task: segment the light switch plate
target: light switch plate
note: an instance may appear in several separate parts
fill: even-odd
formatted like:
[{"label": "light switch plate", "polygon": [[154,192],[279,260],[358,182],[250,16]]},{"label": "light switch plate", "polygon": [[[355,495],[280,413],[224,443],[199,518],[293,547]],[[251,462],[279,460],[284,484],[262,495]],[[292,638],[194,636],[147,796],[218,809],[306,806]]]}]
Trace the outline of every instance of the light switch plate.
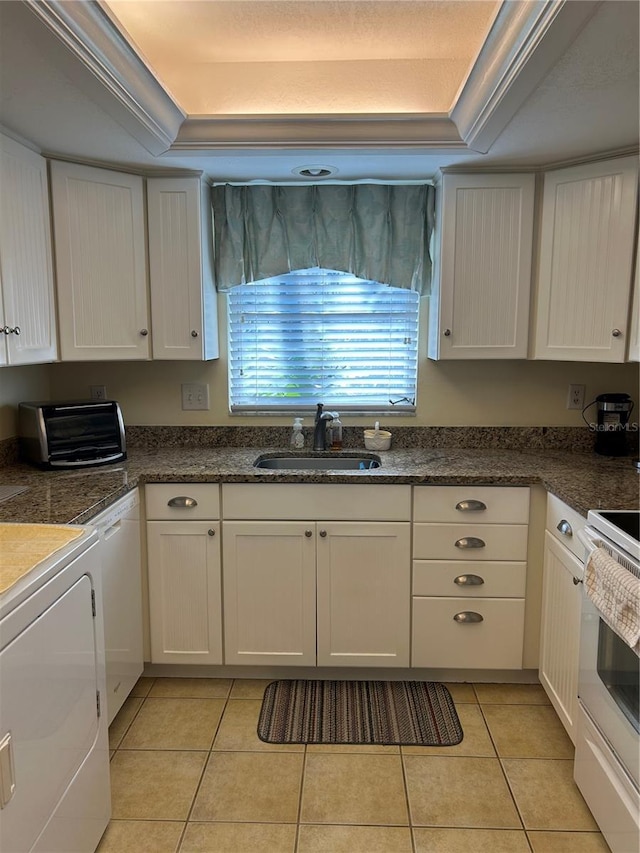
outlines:
[{"label": "light switch plate", "polygon": [[181,385],[182,399],[182,410],[209,410],[209,388],[208,384],[194,383],[185,383]]}]

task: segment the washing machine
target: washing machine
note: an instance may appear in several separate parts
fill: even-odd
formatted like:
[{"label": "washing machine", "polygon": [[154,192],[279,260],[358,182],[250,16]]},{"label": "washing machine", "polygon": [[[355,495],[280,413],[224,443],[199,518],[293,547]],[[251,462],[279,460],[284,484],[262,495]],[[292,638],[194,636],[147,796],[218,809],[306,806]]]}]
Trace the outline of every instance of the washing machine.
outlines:
[{"label": "washing machine", "polygon": [[[0,596],[0,850],[6,853],[93,853],[107,825],[111,812],[104,645],[98,532],[92,528],[80,528],[80,536],[42,560]],[[24,536],[34,538],[33,525],[24,525]]]}]

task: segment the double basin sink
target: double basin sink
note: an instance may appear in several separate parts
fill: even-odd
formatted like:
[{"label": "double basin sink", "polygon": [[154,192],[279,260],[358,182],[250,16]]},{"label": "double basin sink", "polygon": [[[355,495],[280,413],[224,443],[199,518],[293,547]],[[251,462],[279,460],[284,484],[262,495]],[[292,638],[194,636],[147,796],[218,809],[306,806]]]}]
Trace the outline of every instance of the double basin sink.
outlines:
[{"label": "double basin sink", "polygon": [[289,456],[267,455],[258,457],[254,463],[254,467],[263,469],[280,470],[315,470],[320,471],[329,470],[333,471],[372,470],[381,467],[381,461],[379,456],[371,454],[363,456],[319,456],[311,455]]}]

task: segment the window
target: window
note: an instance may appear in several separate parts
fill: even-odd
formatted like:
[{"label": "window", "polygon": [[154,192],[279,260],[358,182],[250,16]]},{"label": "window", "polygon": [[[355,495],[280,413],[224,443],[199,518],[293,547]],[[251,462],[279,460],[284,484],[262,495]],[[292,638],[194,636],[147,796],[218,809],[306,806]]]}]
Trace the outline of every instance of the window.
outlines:
[{"label": "window", "polygon": [[351,274],[313,267],[235,287],[228,291],[229,379],[230,408],[232,412],[281,412],[313,410],[319,401],[342,412],[415,412],[419,295],[415,292],[360,279]]}]

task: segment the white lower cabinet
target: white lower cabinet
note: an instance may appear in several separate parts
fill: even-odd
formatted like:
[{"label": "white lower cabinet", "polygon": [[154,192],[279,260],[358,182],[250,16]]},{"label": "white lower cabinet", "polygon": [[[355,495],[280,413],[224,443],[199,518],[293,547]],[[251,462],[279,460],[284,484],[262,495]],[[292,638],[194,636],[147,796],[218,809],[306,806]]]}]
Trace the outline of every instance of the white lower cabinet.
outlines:
[{"label": "white lower cabinet", "polygon": [[521,669],[523,660],[527,544],[528,538],[529,490],[521,487],[429,486],[414,488],[412,642],[411,665],[415,667],[464,669]]},{"label": "white lower cabinet", "polygon": [[317,639],[317,662],[319,666],[408,667],[410,662],[410,523],[350,523],[330,522],[318,525],[319,535],[317,542]]},{"label": "white lower cabinet", "polygon": [[575,744],[578,709],[579,648],[581,613],[581,593],[579,581],[583,574],[581,555],[583,549],[577,538],[577,533],[585,524],[585,520],[555,497],[549,495],[545,539],[539,678],[570,738]]},{"label": "white lower cabinet", "polygon": [[[272,485],[224,484],[222,490],[223,512],[223,572],[225,639],[225,663],[338,666],[405,667],[410,665],[410,487],[396,486],[304,485],[281,484]],[[332,513],[346,520],[332,520]]]},{"label": "white lower cabinet", "polygon": [[223,528],[224,603],[225,629],[225,664],[316,665],[316,581],[314,525],[298,521],[288,522],[252,521],[224,521]]},{"label": "white lower cabinet", "polygon": [[220,538],[219,507],[219,486],[212,484],[181,484],[146,486],[147,524],[147,542],[151,653],[151,663],[222,664],[222,626]]}]

